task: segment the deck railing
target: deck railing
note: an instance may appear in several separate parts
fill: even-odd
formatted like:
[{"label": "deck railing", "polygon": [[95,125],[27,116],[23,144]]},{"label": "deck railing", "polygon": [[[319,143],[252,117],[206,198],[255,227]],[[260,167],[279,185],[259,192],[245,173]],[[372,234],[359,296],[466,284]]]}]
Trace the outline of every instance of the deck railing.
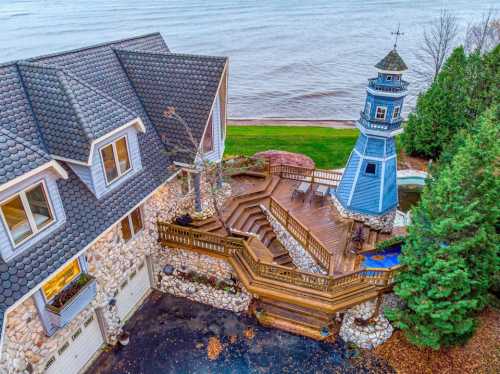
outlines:
[{"label": "deck railing", "polygon": [[278,175],[282,178],[319,184],[327,185],[335,188],[340,182],[342,175],[342,173],[330,170],[318,169],[314,169],[290,165],[284,164],[272,164],[269,168],[271,174]]},{"label": "deck railing", "polygon": [[294,286],[313,291],[320,291],[326,293],[333,298],[338,294],[344,292],[348,287],[358,284],[365,283],[367,287],[372,286],[383,289],[391,284],[397,268],[387,269],[366,269],[336,277],[309,273],[262,261],[256,257],[246,241],[238,238],[226,237],[168,223],[158,221],[159,242],[165,245],[193,250],[201,250],[208,255],[239,258],[243,261],[245,266],[257,277],[279,283],[282,288],[292,291],[288,286]]},{"label": "deck railing", "polygon": [[306,227],[300,222],[285,208],[277,201],[272,196],[270,199],[270,211],[273,215],[283,226],[304,248],[316,261],[320,265],[329,273],[330,273],[332,261],[332,255],[321,241]]}]

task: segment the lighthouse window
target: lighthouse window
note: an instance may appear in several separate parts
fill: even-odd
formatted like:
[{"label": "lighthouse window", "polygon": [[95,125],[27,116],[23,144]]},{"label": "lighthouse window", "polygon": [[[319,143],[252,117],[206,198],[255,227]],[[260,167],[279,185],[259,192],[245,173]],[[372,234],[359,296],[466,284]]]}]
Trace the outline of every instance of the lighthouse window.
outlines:
[{"label": "lighthouse window", "polygon": [[375,175],[376,173],[376,164],[374,163],[367,163],[366,165],[365,172],[366,174],[371,175]]},{"label": "lighthouse window", "polygon": [[400,108],[401,107],[397,106],[394,108],[393,115],[393,119],[397,119],[399,116],[400,112]]},{"label": "lighthouse window", "polygon": [[387,81],[392,81],[392,77],[393,79],[392,75],[388,75],[386,78]]},{"label": "lighthouse window", "polygon": [[385,120],[386,116],[387,108],[385,107],[378,106],[376,112],[376,119]]}]

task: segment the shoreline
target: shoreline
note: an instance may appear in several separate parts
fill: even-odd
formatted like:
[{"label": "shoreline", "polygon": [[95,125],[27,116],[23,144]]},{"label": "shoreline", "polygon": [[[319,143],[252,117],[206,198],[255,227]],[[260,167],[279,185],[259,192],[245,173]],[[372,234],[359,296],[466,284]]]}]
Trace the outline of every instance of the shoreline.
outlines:
[{"label": "shoreline", "polygon": [[277,126],[290,127],[288,126],[297,127],[318,127],[342,129],[354,129],[356,128],[354,120],[317,119],[306,119],[284,118],[274,118],[228,118],[227,122],[229,126]]}]

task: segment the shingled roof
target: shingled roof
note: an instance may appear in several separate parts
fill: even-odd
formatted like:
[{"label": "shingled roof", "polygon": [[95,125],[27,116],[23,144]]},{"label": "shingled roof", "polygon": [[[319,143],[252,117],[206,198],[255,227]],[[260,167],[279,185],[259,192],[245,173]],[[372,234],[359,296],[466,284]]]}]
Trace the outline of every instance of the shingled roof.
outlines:
[{"label": "shingled roof", "polygon": [[408,68],[404,61],[398,53],[396,49],[392,49],[384,58],[374,66],[378,69],[388,71],[394,71],[399,72],[406,71]]},{"label": "shingled roof", "polygon": [[43,151],[35,145],[28,143],[21,138],[14,135],[9,131],[3,128],[0,128],[0,185],[8,182],[41,166],[46,163],[51,161],[51,158]]},{"label": "shingled roof", "polygon": [[[145,109],[141,99],[154,95],[145,87],[139,96],[118,57],[115,49],[172,55],[160,34],[156,33],[139,37],[8,64],[0,65],[0,184],[50,159],[49,154],[67,154],[72,139],[68,136],[73,130],[77,136],[77,145],[86,151],[85,144],[89,139],[97,137],[114,127],[116,122],[125,121],[134,116],[142,119],[146,132],[138,135],[143,169],[111,192],[98,200],[68,166],[63,163],[63,167],[67,172],[68,178],[57,181],[66,216],[64,225],[6,263],[0,260],[0,323],[4,323],[4,311],[93,241],[97,237],[143,200],[170,177],[172,172],[169,167],[174,160],[165,150],[165,146],[160,139],[154,120]],[[187,116],[191,112],[197,113],[202,109],[193,103],[215,101],[214,90],[200,90],[199,86],[184,87],[184,95],[193,97],[192,101],[186,100],[183,109]],[[199,59],[198,80],[209,87],[217,86],[223,77],[202,68],[203,61],[208,64],[213,59],[205,60]],[[162,90],[156,91],[154,80],[145,80],[154,93],[163,91],[165,82],[161,83]],[[59,142],[52,136],[58,131],[66,132]],[[73,149],[82,160],[87,154],[80,150]],[[203,131],[197,123],[193,132],[198,134]],[[199,123],[206,123],[209,118],[203,119],[200,114]],[[175,100],[176,91],[171,91],[171,100]],[[74,118],[78,123],[66,128]],[[201,97],[211,93],[212,98]],[[180,70],[174,66],[168,69]],[[176,59],[169,57],[170,63]],[[170,136],[178,136],[173,131]]]},{"label": "shingled roof", "polygon": [[138,117],[138,115],[129,110],[125,106],[76,77],[65,69],[38,63],[30,63],[20,62],[18,67],[44,140],[50,154],[78,161],[88,162],[92,142]]},{"label": "shingled roof", "polygon": [[[163,142],[172,153],[173,157],[178,161],[189,163],[193,162],[193,147],[191,134],[198,145],[202,138],[218,86],[227,61],[226,58],[204,56],[122,50],[116,50],[117,54],[149,116],[156,126]],[[174,107],[176,112],[188,123],[191,135],[186,129],[179,121],[171,118],[165,117],[164,112],[167,107]]]}]

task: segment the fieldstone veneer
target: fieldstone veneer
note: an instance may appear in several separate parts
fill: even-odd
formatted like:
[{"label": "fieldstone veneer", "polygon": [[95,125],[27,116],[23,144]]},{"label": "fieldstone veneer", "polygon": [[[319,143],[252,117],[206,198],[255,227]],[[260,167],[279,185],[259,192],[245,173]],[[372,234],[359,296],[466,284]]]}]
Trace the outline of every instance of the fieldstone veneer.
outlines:
[{"label": "fieldstone veneer", "polygon": [[[47,361],[75,332],[92,313],[97,308],[103,325],[107,343],[115,344],[124,324],[117,315],[117,308],[109,305],[109,301],[113,299],[122,282],[145,261],[156,264],[172,260],[168,252],[157,243],[157,220],[170,221],[180,214],[188,212],[194,213],[194,198],[192,193],[183,196],[179,180],[173,180],[158,189],[143,205],[142,212],[144,229],[129,241],[125,243],[122,236],[119,222],[99,238],[85,253],[88,263],[89,273],[97,279],[97,294],[95,299],[70,323],[50,337],[46,336],[33,299],[30,297],[8,314],[5,325],[5,332],[0,365],[0,373],[42,373]],[[198,268],[206,268],[207,272],[213,271],[225,278],[229,271],[227,263],[221,264],[209,258],[195,259],[192,254],[177,250],[176,253],[185,253],[178,257],[185,263],[196,262]],[[215,213],[210,200],[206,196],[206,189],[202,188],[202,216],[209,217]],[[217,198],[220,205],[230,194],[230,186],[226,184]],[[154,269],[153,278],[156,283],[161,276],[159,266],[150,266]],[[216,307],[221,307],[220,303],[200,298],[196,301],[207,302]],[[152,285],[168,292],[169,288],[157,283]],[[246,308],[247,304],[246,299],[241,305]],[[215,294],[211,300],[218,300]]]}]

